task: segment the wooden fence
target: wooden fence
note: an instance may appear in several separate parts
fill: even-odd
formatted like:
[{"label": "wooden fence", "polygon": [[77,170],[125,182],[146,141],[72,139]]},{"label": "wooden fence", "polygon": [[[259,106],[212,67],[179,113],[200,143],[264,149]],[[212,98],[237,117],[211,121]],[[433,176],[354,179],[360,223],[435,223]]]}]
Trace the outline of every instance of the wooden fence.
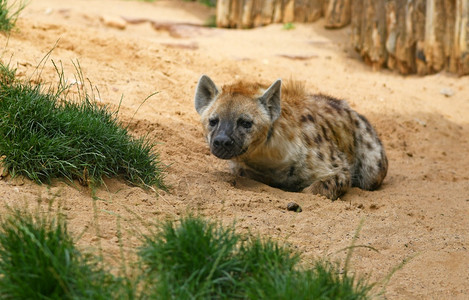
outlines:
[{"label": "wooden fence", "polygon": [[462,75],[469,74],[469,0],[217,0],[217,26],[232,28],[250,28],[275,23],[302,22],[312,22],[324,16],[326,28],[340,28],[350,24],[351,28],[351,42],[366,63],[377,69],[387,67],[403,74],[429,74],[445,70]]}]

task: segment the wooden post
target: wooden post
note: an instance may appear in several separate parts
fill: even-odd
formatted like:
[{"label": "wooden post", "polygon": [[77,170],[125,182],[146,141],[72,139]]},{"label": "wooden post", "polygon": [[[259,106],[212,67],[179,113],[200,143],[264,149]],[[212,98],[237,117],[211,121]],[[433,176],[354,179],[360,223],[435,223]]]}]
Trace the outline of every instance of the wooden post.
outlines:
[{"label": "wooden post", "polygon": [[445,40],[446,26],[447,24],[445,19],[446,15],[444,4],[444,0],[427,0],[425,27],[425,37],[424,50],[427,67],[430,73],[441,71],[445,67],[446,61],[445,48],[444,44]]},{"label": "wooden post", "polygon": [[330,0],[325,11],[325,27],[330,29],[341,28],[349,24],[351,20],[351,0]]},{"label": "wooden post", "polygon": [[375,70],[386,67],[404,74],[417,73],[423,75],[447,70],[461,75],[469,73],[469,0],[217,0],[217,23],[218,27],[248,28],[283,22],[312,22],[324,15],[326,28],[340,28],[351,23],[351,43],[367,64],[371,65]]},{"label": "wooden post", "polygon": [[231,0],[217,0],[216,13],[216,21],[217,27],[229,27],[230,23],[229,21]]},{"label": "wooden post", "polygon": [[454,48],[455,46],[455,57],[457,69],[458,74],[462,75],[469,74],[469,0],[456,0],[456,14]]}]

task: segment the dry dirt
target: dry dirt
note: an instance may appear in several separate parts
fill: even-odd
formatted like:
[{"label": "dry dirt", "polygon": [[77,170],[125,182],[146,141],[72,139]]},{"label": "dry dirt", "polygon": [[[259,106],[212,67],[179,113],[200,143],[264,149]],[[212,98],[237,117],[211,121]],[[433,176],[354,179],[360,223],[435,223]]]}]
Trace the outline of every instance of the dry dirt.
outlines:
[{"label": "dry dirt", "polygon": [[[36,205],[38,199],[50,199],[59,194],[72,232],[77,235],[83,233],[78,245],[85,248],[102,246],[105,256],[115,262],[119,255],[118,222],[122,227],[124,248],[129,255],[140,243],[133,230],[141,230],[143,222],[175,218],[188,212],[197,212],[227,224],[234,222],[239,230],[257,233],[290,243],[302,253],[306,264],[316,258],[344,259],[345,253],[339,250],[350,245],[355,231],[363,219],[364,225],[357,243],[374,247],[378,252],[363,248],[355,249],[351,267],[361,274],[369,274],[373,280],[380,280],[404,260],[413,258],[390,279],[384,296],[389,299],[469,299],[469,78],[442,73],[425,77],[401,76],[388,71],[374,72],[360,61],[349,44],[350,29],[326,31],[321,23],[297,25],[294,30],[284,30],[281,24],[250,30],[230,30],[168,24],[182,22],[202,24],[215,12],[196,3],[173,1],[146,2],[107,0],[31,0],[17,24],[18,30],[8,37],[0,34],[1,58],[11,62],[23,77],[30,76],[47,52],[57,44],[50,58],[62,62],[67,79],[74,80],[73,61],[78,60],[86,77],[99,88],[100,101],[116,109],[123,94],[119,118],[137,135],[146,135],[160,142],[156,149],[168,166],[166,182],[173,187],[170,192],[148,192],[116,180],[108,180],[98,193],[95,211],[90,189],[58,181],[49,187],[23,181],[0,180],[0,212],[5,213],[5,205]],[[384,142],[390,163],[389,173],[381,189],[371,192],[353,189],[335,203],[315,195],[284,192],[247,179],[236,178],[228,172],[227,163],[210,155],[201,132],[198,116],[193,107],[193,96],[196,83],[201,74],[208,74],[218,85],[242,78],[270,83],[279,78],[304,80],[309,90],[348,99],[351,106],[368,117]],[[50,59],[42,71],[44,81],[53,83],[58,79]],[[288,212],[285,205],[292,201],[299,203],[304,210],[300,213]],[[451,89],[455,94],[449,97],[440,93],[443,88]],[[159,91],[138,109],[146,97],[155,91]],[[123,24],[121,16],[131,21]]]}]

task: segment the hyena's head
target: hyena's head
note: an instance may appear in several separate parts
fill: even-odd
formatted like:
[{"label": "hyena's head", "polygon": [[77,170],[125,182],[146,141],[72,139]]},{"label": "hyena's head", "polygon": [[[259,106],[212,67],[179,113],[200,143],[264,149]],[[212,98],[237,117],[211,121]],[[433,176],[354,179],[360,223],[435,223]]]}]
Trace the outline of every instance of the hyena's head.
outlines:
[{"label": "hyena's head", "polygon": [[208,76],[204,75],[199,79],[195,95],[195,109],[201,116],[202,123],[212,154],[222,159],[230,159],[246,155],[260,145],[265,142],[268,137],[273,123],[280,115],[281,111],[280,101],[281,79],[277,81],[267,88],[257,84],[248,84],[241,82],[231,85],[218,88]]}]

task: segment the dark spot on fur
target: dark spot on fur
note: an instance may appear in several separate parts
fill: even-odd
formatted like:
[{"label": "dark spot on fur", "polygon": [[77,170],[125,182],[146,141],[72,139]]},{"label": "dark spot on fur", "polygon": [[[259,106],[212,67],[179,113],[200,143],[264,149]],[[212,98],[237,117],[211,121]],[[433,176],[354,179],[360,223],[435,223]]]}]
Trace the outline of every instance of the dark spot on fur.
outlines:
[{"label": "dark spot on fur", "polygon": [[273,128],[274,130],[273,126],[271,126],[268,132],[267,136],[266,141],[269,141],[273,134]]},{"label": "dark spot on fur", "polygon": [[368,133],[372,134],[372,127],[368,120],[363,115],[359,114],[358,115],[359,117],[364,123],[368,132]]},{"label": "dark spot on fur", "polygon": [[308,146],[312,146],[312,141],[310,137],[305,133],[303,131],[302,135],[304,140]]},{"label": "dark spot on fur", "polygon": [[330,147],[330,157],[331,161],[335,161],[336,158],[335,158],[333,149],[334,148]]},{"label": "dark spot on fur", "polygon": [[323,136],[326,141],[330,142],[330,139],[328,135],[327,134],[326,128],[325,127],[321,125],[322,133],[323,131]]},{"label": "dark spot on fur", "polygon": [[290,177],[294,175],[295,169],[294,165],[293,167],[292,165],[289,170],[288,176]]},{"label": "dark spot on fur", "polygon": [[333,168],[337,168],[338,166],[338,164],[334,163],[332,165]]},{"label": "dark spot on fur", "polygon": [[322,162],[324,159],[324,157],[322,153],[320,151],[319,153],[318,151],[317,156]]},{"label": "dark spot on fur", "polygon": [[322,185],[325,190],[329,190],[329,187],[326,182],[322,182]]},{"label": "dark spot on fur", "polygon": [[369,150],[372,150],[372,146],[371,143],[367,142],[366,145]]},{"label": "dark spot on fur", "polygon": [[361,127],[360,126],[360,124],[358,120],[354,120],[354,123],[357,128]]},{"label": "dark spot on fur", "polygon": [[353,124],[353,120],[351,112],[349,109],[345,109],[346,112],[349,119],[350,124]]},{"label": "dark spot on fur", "polygon": [[314,123],[315,122],[313,116],[310,114],[308,114],[307,117],[309,121]]},{"label": "dark spot on fur", "polygon": [[319,133],[315,138],[315,140],[314,140],[316,144],[318,144],[322,143],[322,137]]},{"label": "dark spot on fur", "polygon": [[334,128],[330,122],[328,121],[330,120],[325,120],[327,126],[331,132],[332,136],[337,138],[338,136],[338,135],[334,129]]},{"label": "dark spot on fur", "polygon": [[306,122],[307,121],[307,117],[304,115],[302,115],[300,121],[302,122]]},{"label": "dark spot on fur", "polygon": [[332,97],[328,97],[328,104],[333,108],[340,114],[341,114],[343,110],[342,105],[342,101]]}]

